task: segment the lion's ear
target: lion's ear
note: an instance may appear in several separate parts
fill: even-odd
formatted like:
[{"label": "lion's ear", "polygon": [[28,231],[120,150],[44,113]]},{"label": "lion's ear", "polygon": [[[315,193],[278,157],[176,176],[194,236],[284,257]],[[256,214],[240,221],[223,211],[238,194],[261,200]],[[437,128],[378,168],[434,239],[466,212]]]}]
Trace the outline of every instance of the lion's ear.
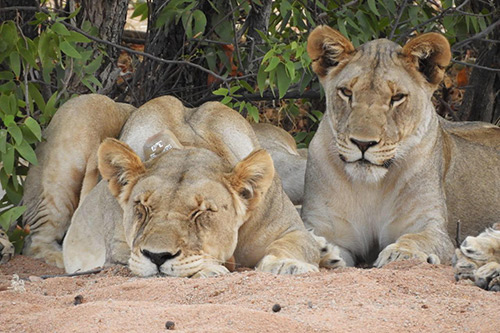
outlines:
[{"label": "lion's ear", "polygon": [[310,33],[308,38],[307,49],[309,56],[313,62],[312,67],[313,71],[317,74],[320,79],[326,76],[329,70],[330,69],[337,66],[356,50],[350,41],[338,31],[327,26],[319,26]]},{"label": "lion's ear", "polygon": [[264,197],[272,183],[275,172],[273,162],[270,155],[265,150],[261,149],[253,152],[243,160],[238,163],[228,177],[229,183],[231,187],[245,204],[248,210],[250,210],[257,206],[261,199]]},{"label": "lion's ear", "polygon": [[426,33],[412,39],[403,47],[402,54],[406,56],[412,66],[425,77],[426,81],[436,86],[440,83],[444,76],[445,68],[449,63],[451,58],[451,52],[449,42],[443,35],[436,33]]},{"label": "lion's ear", "polygon": [[145,172],[145,168],[139,156],[126,144],[115,139],[108,138],[103,141],[98,150],[98,168],[103,178],[109,181],[108,185],[112,194],[121,202],[127,201],[131,190],[140,176]]}]

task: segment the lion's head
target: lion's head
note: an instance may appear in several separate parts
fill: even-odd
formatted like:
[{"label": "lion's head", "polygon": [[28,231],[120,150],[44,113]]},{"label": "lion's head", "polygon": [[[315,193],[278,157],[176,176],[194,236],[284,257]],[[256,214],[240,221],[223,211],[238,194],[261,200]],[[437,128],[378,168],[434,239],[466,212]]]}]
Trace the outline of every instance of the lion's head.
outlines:
[{"label": "lion's head", "polygon": [[311,33],[308,40],[308,52],[313,62],[313,69],[318,76],[324,88],[327,100],[327,118],[333,132],[339,157],[344,162],[345,169],[352,179],[371,182],[376,182],[383,178],[392,164],[401,160],[410,149],[422,139],[434,118],[434,110],[431,100],[432,94],[443,77],[444,67],[448,65],[451,55],[448,41],[441,35],[434,33],[423,34],[409,41],[404,47],[385,39],[380,39],[369,42],[355,49],[351,42],[337,31],[326,26],[320,26]]},{"label": "lion's head", "polygon": [[213,152],[202,148],[189,148],[177,147],[161,154],[145,163],[125,144],[115,139],[106,139],[101,145],[98,152],[99,162],[99,169],[104,179],[108,180],[111,193],[117,198],[124,211],[123,221],[126,240],[131,250],[129,267],[135,274],[146,276],[162,273],[171,276],[200,276],[228,272],[222,264],[232,256],[238,241],[238,229],[244,224],[250,213],[265,195],[271,184],[274,176],[274,168],[270,155],[263,150],[257,150],[233,167],[226,161]]}]

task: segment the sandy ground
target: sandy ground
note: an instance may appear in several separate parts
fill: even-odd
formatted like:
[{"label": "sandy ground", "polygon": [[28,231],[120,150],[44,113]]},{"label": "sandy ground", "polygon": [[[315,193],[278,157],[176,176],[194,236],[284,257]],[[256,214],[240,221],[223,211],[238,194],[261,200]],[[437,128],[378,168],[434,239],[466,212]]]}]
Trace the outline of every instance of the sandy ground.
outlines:
[{"label": "sandy ground", "polygon": [[[235,272],[222,277],[197,279],[158,277],[140,278],[132,276],[126,267],[111,267],[97,274],[77,277],[53,277],[40,280],[39,276],[61,274],[61,270],[29,258],[18,256],[0,268],[0,332],[164,332],[167,321],[175,323],[174,330],[188,332],[452,332],[498,332],[500,327],[500,293],[483,291],[467,282],[454,282],[452,268],[446,266],[423,264],[409,261],[391,264],[381,269],[365,269],[351,268],[334,271],[325,271],[299,276],[279,276],[253,271]],[[12,282],[14,273],[21,277],[20,282]],[[278,303],[282,309],[277,313],[271,310]]]}]

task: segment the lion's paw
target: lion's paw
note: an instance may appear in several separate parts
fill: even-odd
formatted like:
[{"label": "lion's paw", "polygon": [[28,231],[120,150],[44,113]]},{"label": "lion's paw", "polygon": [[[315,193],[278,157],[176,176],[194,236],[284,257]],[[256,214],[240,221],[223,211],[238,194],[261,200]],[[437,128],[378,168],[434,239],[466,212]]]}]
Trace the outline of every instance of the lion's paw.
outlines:
[{"label": "lion's paw", "polygon": [[299,260],[286,258],[284,259],[280,259],[272,255],[266,255],[261,261],[258,265],[257,269],[265,272],[269,272],[275,274],[292,275],[301,274],[309,272],[317,272],[319,271],[318,267],[312,264],[304,262]]},{"label": "lion's paw", "polygon": [[210,265],[199,271],[192,276],[192,278],[202,278],[213,277],[222,275],[230,273],[229,272],[229,271],[225,266],[219,265]]},{"label": "lion's paw", "polygon": [[490,262],[478,268],[475,272],[474,278],[476,285],[486,290],[500,291],[500,263],[494,262]]},{"label": "lion's paw", "polygon": [[411,249],[402,246],[396,243],[394,243],[387,246],[384,250],[380,252],[378,257],[374,264],[374,266],[379,268],[392,262],[411,259],[416,259],[423,262],[428,262],[434,264],[439,264],[440,262],[439,258],[434,254],[429,255],[421,251],[415,249]]},{"label": "lion's paw", "polygon": [[346,267],[346,263],[344,259],[340,256],[340,248],[330,243],[323,237],[315,235],[313,230],[308,230],[318,244],[320,249],[320,258],[319,267],[325,267],[323,268],[333,269]]},{"label": "lion's paw", "polygon": [[0,264],[2,264],[8,262],[14,255],[15,249],[13,245],[9,240],[7,234],[2,230],[0,230]]},{"label": "lion's paw", "polygon": [[474,281],[474,274],[478,267],[476,263],[463,254],[463,253],[459,248],[455,250],[455,253],[452,259],[452,265],[454,269],[454,275],[456,280],[469,279]]}]

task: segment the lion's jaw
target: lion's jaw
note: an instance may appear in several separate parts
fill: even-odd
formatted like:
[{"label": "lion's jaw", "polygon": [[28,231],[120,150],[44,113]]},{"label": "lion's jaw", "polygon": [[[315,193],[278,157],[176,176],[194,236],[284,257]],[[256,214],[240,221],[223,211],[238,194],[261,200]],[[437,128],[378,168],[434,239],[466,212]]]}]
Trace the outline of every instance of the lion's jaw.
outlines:
[{"label": "lion's jaw", "polygon": [[[430,98],[433,91],[423,91],[428,95],[426,100],[422,99],[422,91],[412,91],[407,87],[417,86],[404,71],[403,67],[393,65],[401,61],[391,53],[398,52],[400,48],[397,44],[384,40],[379,40],[366,44],[341,70],[323,78],[322,83],[327,93],[327,117],[335,142],[335,149],[347,175],[354,181],[373,183],[377,183],[383,180],[391,168],[406,157],[413,147],[419,144],[428,131],[434,111]],[[381,51],[378,65],[372,64],[373,60],[369,61],[371,53],[376,52],[380,48],[389,49],[393,52],[387,54]],[[369,69],[375,67],[380,68],[374,72]]]}]

